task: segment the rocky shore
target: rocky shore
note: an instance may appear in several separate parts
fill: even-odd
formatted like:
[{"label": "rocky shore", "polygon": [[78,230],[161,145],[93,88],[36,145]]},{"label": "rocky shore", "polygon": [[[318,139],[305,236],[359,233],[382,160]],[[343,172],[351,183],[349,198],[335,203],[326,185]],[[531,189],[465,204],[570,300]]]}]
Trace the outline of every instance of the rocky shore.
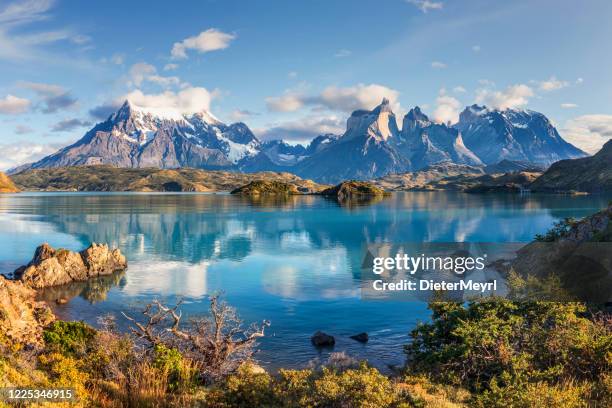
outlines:
[{"label": "rocky shore", "polygon": [[80,252],[76,252],[63,249],[55,249],[46,243],[36,249],[33,259],[27,264],[15,270],[14,277],[28,287],[34,289],[39,289],[81,281],[100,276],[109,275],[113,273],[127,269],[127,260],[121,253],[119,249],[111,249],[105,244],[92,243],[89,247]]}]

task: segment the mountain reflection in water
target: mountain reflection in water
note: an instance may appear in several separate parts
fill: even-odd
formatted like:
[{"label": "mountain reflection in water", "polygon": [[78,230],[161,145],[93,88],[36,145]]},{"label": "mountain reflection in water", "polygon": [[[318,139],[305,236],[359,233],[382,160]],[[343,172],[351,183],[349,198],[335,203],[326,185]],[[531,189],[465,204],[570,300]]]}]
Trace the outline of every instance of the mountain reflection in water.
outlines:
[{"label": "mountain reflection in water", "polygon": [[[527,242],[565,216],[582,217],[605,207],[610,197],[595,196],[511,195],[484,195],[432,192],[394,193],[386,199],[343,206],[332,200],[314,196],[292,196],[281,199],[238,197],[225,194],[55,193],[0,195],[0,273],[7,273],[30,260],[35,248],[43,242],[73,250],[81,250],[92,242],[102,242],[119,247],[128,259],[129,267],[124,276],[62,288],[55,288],[42,295],[48,300],[71,299],[68,303],[55,305],[57,314],[62,318],[95,322],[98,316],[141,307],[156,297],[171,302],[182,296],[185,315],[206,313],[206,295],[222,290],[246,322],[272,320],[271,334],[262,340],[259,359],[266,366],[300,366],[323,353],[312,348],[308,339],[315,330],[324,330],[336,336],[335,351],[345,351],[379,366],[402,363],[402,344],[407,342],[410,328],[429,315],[423,303],[361,301],[358,278],[366,244],[420,241]],[[365,331],[371,335],[366,345],[350,340],[347,336]]]}]

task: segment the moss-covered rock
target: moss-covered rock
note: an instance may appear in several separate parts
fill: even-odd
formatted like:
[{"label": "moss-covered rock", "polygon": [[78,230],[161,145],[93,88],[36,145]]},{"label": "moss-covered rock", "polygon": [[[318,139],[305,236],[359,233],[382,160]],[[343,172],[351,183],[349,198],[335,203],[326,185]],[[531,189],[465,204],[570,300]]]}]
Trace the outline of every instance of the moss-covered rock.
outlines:
[{"label": "moss-covered rock", "polygon": [[353,199],[359,199],[385,196],[391,194],[387,192],[371,183],[362,181],[346,181],[324,190],[320,194],[324,196],[333,197],[341,201]]},{"label": "moss-covered rock", "polygon": [[295,185],[279,181],[255,180],[245,185],[235,189],[231,192],[232,194],[251,195],[283,195],[300,194],[300,192]]}]

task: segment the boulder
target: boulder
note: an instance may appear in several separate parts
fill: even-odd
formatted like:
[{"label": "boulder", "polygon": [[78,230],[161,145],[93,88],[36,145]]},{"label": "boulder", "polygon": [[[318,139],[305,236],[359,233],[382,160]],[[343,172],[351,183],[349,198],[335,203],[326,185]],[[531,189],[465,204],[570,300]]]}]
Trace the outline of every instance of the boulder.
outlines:
[{"label": "boulder", "polygon": [[320,331],[316,331],[311,338],[311,341],[314,346],[319,347],[333,346],[335,343],[335,338],[332,336]]},{"label": "boulder", "polygon": [[0,332],[13,342],[35,346],[41,346],[43,343],[42,339],[43,327],[52,322],[55,318],[52,312],[45,302],[35,300],[36,292],[22,283],[22,282],[10,280],[0,276]]},{"label": "boulder", "polygon": [[369,338],[368,334],[365,332],[363,332],[358,334],[350,336],[350,338],[362,343],[364,343],[368,342]]},{"label": "boulder", "polygon": [[92,277],[107,275],[127,269],[127,261],[118,248],[111,251],[106,244],[98,244],[94,243],[86,249],[79,253],[63,249],[56,250],[46,243],[36,249],[33,259],[28,264],[17,269],[14,273],[15,277],[23,282],[26,286],[36,289],[66,284],[79,281],[84,281]]},{"label": "boulder", "polygon": [[103,275],[107,275],[127,269],[127,263],[125,258],[121,253],[119,249],[110,250],[108,246],[109,245],[92,243],[91,246],[80,253],[86,267],[87,265],[88,277],[93,277]]}]

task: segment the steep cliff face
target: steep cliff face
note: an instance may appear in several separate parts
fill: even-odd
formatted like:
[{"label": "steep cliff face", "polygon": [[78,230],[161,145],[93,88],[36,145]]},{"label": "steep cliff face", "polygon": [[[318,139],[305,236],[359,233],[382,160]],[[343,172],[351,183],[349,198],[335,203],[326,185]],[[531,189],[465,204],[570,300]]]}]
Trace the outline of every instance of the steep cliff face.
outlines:
[{"label": "steep cliff face", "polygon": [[332,183],[348,179],[370,179],[383,176],[387,174],[405,172],[410,168],[410,161],[392,146],[391,141],[397,138],[399,134],[395,117],[389,105],[389,101],[384,99],[381,104],[371,111],[360,110],[354,112],[348,120],[346,132],[339,138],[328,142],[324,148],[303,160],[295,166],[295,173],[301,176],[324,182]]},{"label": "steep cliff face", "polygon": [[411,163],[413,171],[421,169],[433,164],[448,162],[475,166],[482,165],[481,160],[465,146],[459,131],[446,125],[433,123],[426,115],[422,113],[419,107],[416,107],[404,116],[401,134],[395,141],[395,145],[400,152],[408,157]]}]

